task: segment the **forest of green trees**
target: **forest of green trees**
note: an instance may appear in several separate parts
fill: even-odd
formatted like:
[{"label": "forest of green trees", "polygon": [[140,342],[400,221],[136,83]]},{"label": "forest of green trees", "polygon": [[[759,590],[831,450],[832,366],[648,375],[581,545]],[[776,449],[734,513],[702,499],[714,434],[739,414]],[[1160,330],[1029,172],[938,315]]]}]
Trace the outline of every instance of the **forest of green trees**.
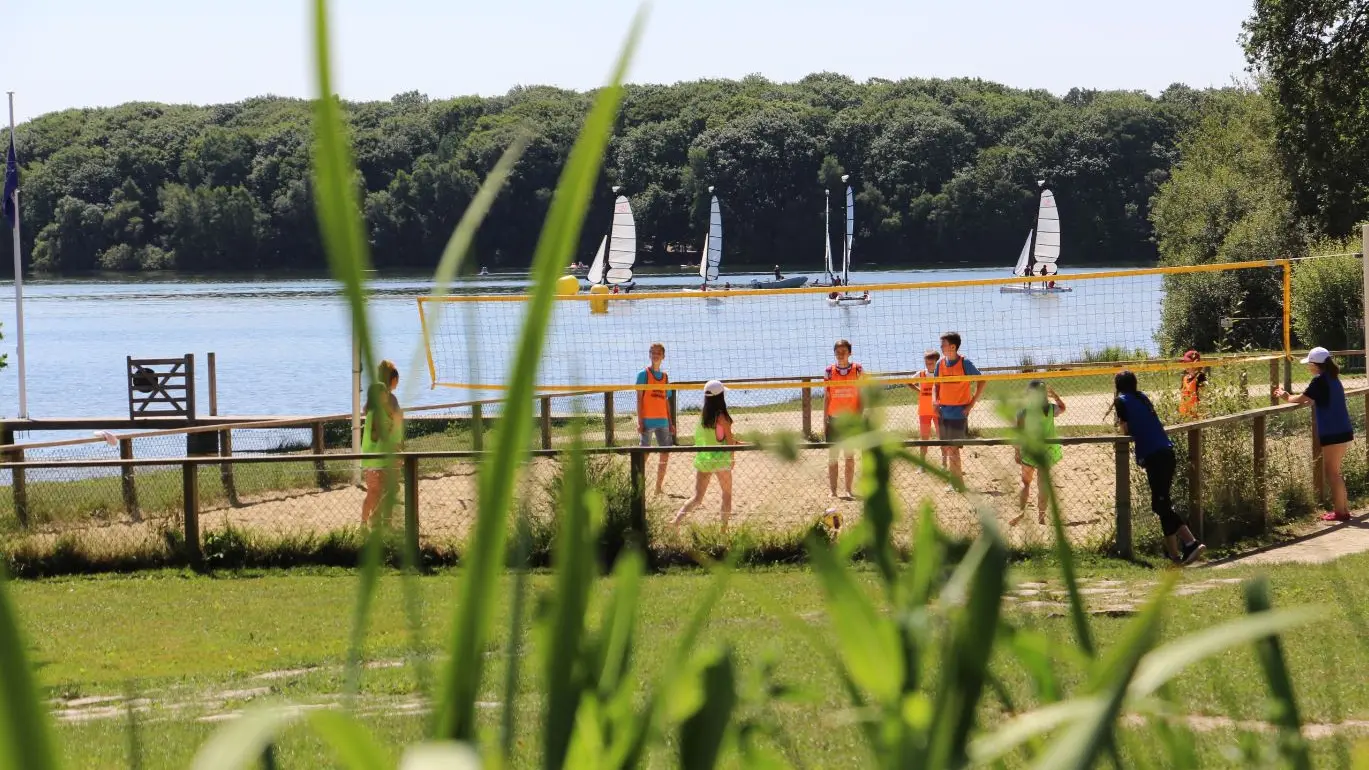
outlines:
[{"label": "forest of green trees", "polygon": [[[823,186],[840,201],[840,174],[850,173],[857,192],[857,262],[894,268],[946,262],[1011,265],[1032,219],[1038,178],[1054,187],[1062,214],[1065,264],[1136,263],[1156,260],[1149,204],[1175,162],[1178,137],[1194,125],[1204,103],[1220,93],[1173,85],[1157,98],[1140,92],[1075,90],[1062,97],[974,80],[875,80],[863,83],[824,72],[787,85],[760,78],[630,86],[580,257],[588,261],[611,213],[611,185],[621,185],[634,202],[643,264],[677,264],[699,248],[706,222],[704,191],[713,184],[722,202],[729,263],[816,265],[821,259]],[[22,169],[24,245],[32,270],[70,274],[96,270],[206,271],[321,268],[324,263],[309,193],[310,108],[304,100],[264,97],[226,105],[188,106],[136,103],[105,109],[75,109],[43,116],[17,127]],[[360,171],[364,211],[379,268],[430,267],[479,183],[518,131],[530,131],[533,141],[478,235],[474,265],[517,270],[527,265],[558,174],[590,102],[590,95],[545,87],[517,88],[502,97],[435,100],[413,92],[382,102],[347,104]],[[8,239],[1,239],[0,264],[10,265]]]}]

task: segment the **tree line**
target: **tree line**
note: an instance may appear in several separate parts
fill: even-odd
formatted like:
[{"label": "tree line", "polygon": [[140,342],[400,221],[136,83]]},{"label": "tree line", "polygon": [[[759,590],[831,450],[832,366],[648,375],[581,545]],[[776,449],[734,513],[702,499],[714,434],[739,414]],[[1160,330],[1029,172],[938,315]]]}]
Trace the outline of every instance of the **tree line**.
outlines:
[{"label": "tree line", "polygon": [[[855,262],[888,268],[955,262],[1011,265],[1034,215],[1038,179],[1052,185],[1060,205],[1065,264],[1134,263],[1156,259],[1149,203],[1176,159],[1178,137],[1196,123],[1201,107],[1219,92],[1173,85],[1156,98],[1141,92],[1074,90],[1062,97],[975,80],[869,80],[822,72],[785,85],[758,77],[629,87],[579,256],[588,261],[611,216],[612,184],[633,200],[642,264],[674,265],[698,253],[706,224],[707,186],[715,186],[723,207],[726,259],[731,264],[820,264],[824,187],[833,192],[832,238],[842,229],[840,175],[850,173],[857,195]],[[23,234],[28,263],[35,270],[69,274],[100,270],[225,271],[324,267],[310,192],[311,105],[305,100],[263,97],[213,107],[135,103],[110,108],[69,110],[39,117],[16,128],[22,167]],[[527,131],[532,141],[477,236],[470,266],[513,271],[527,266],[558,175],[593,95],[546,87],[517,87],[501,97],[436,99],[409,92],[383,102],[345,103],[360,174],[355,182],[379,268],[430,268],[479,184],[514,137]]]}]

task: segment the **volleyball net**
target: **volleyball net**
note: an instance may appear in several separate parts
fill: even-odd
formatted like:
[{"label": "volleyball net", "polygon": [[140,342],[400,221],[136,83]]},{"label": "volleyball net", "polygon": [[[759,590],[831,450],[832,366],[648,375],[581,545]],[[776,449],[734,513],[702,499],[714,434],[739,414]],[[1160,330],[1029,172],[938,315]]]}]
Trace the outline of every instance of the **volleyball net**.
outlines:
[{"label": "volleyball net", "polygon": [[[717,378],[729,385],[729,405],[768,413],[778,429],[782,414],[809,409],[821,413],[821,381],[837,340],[848,340],[877,400],[896,408],[917,400],[911,389],[897,387],[919,381],[928,354],[940,353],[942,335],[953,331],[961,337],[960,353],[977,366],[988,397],[1005,401],[1035,379],[1045,379],[1061,394],[1100,394],[1095,421],[1103,419],[1114,372],[1129,367],[1154,387],[1169,388],[1191,364],[1161,357],[1156,337],[1167,291],[1199,290],[1215,281],[1270,282],[1276,296],[1288,294],[1290,267],[1286,260],[1085,273],[1033,278],[1001,278],[771,290],[647,291],[557,296],[539,373],[539,391],[547,395],[589,391],[616,394],[606,408],[623,415],[635,410],[636,392],[661,386],[637,384],[655,342],[666,346],[665,371],[669,372],[680,410],[697,409],[703,398],[694,384]],[[525,294],[421,297],[418,301],[433,386],[493,394],[502,391],[528,305]],[[1251,352],[1205,356],[1202,365],[1214,379],[1224,370],[1255,394],[1277,381],[1269,369],[1285,359],[1291,345],[1287,301],[1274,312],[1234,313],[1221,319],[1222,333]],[[584,411],[600,411],[594,400],[582,403]]]}]

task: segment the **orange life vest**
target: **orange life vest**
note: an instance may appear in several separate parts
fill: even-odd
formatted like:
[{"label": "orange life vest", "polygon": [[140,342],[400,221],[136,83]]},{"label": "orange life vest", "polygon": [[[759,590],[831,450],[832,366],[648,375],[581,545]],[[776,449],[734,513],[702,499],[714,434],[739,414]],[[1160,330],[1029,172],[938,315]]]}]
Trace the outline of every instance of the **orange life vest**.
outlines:
[{"label": "orange life vest", "polygon": [[[860,392],[856,385],[839,385],[827,384],[825,396],[825,414],[829,416],[860,412],[862,408]],[[828,366],[825,373],[825,381],[829,383],[846,382],[854,382],[863,376],[863,371],[860,365],[852,362],[844,374],[834,365]]]},{"label": "orange life vest", "polygon": [[[666,389],[648,389],[641,391],[643,397],[639,415],[641,419],[669,419],[669,407]],[[646,372],[647,384],[663,384],[668,383],[668,375],[662,371],[658,379],[651,369],[647,367]]]},{"label": "orange life vest", "polygon": [[[918,412],[920,417],[937,417],[938,414],[933,402],[934,383],[927,381],[916,383],[915,386],[919,393],[918,404]],[[918,373],[918,377],[928,378],[933,375],[924,371]]]},{"label": "orange life vest", "polygon": [[[940,390],[938,400],[939,404],[945,406],[963,406],[971,403],[972,395],[972,383],[967,380],[957,382],[944,382],[939,384]],[[955,364],[951,364],[943,357],[939,363],[937,374],[942,377],[965,376],[965,359],[962,355]]]},{"label": "orange life vest", "polygon": [[1185,373],[1181,380],[1181,390],[1179,408],[1179,412],[1182,417],[1193,419],[1199,417],[1199,392],[1201,375]]}]

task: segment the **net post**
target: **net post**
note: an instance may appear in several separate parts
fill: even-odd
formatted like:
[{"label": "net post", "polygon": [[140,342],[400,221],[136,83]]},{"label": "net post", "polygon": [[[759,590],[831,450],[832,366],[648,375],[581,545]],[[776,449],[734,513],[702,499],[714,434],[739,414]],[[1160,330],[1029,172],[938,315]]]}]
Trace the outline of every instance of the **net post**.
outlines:
[{"label": "net post", "polygon": [[1202,457],[1203,434],[1201,428],[1192,428],[1187,431],[1188,455],[1187,459],[1188,491],[1188,516],[1191,523],[1196,524],[1197,536],[1200,540],[1204,538],[1204,519],[1202,507],[1203,478]]},{"label": "net post", "polygon": [[604,396],[604,420],[605,446],[610,447],[614,446],[615,440],[614,432],[615,428],[614,401],[614,391],[605,391]]},{"label": "net post", "polygon": [[1269,405],[1272,406],[1278,405],[1279,400],[1275,395],[1275,391],[1278,386],[1279,376],[1279,363],[1278,359],[1271,359],[1269,363]]},{"label": "net post", "polygon": [[314,464],[315,478],[317,486],[323,490],[328,490],[330,486],[327,470],[323,457],[325,446],[324,435],[324,425],[321,420],[310,424],[311,434],[311,451],[315,455]]},{"label": "net post", "polygon": [[474,451],[483,451],[483,433],[484,429],[483,412],[483,405],[479,403],[472,404],[471,426],[473,447]]},{"label": "net post", "polygon": [[[135,476],[135,468],[131,465],[123,465],[120,469],[123,502],[126,511],[130,518],[136,522],[141,521]],[[132,439],[119,439],[119,456],[121,460],[134,460],[134,452]]]},{"label": "net post", "polygon": [[1268,530],[1269,507],[1267,493],[1267,454],[1266,431],[1266,417],[1262,414],[1257,414],[1252,420],[1253,452],[1253,471],[1256,485],[1257,503],[1257,512],[1262,533]]},{"label": "net post", "polygon": [[670,424],[678,431],[678,410],[677,391],[669,390],[667,396]]},{"label": "net post", "polygon": [[541,449],[548,450],[552,448],[552,412],[551,397],[543,395],[540,399]]},{"label": "net post", "polygon": [[1116,530],[1115,545],[1117,556],[1130,561],[1134,557],[1132,534],[1132,510],[1129,449],[1127,440],[1119,440],[1114,443],[1115,471]]},{"label": "net post", "polygon": [[202,558],[198,517],[199,504],[198,467],[195,463],[182,463],[184,533],[186,551],[191,563],[195,565],[201,564]]},{"label": "net post", "polygon": [[403,458],[405,545],[411,558],[410,562],[417,570],[419,563],[419,500],[418,477],[418,457],[412,454],[406,454]]},{"label": "net post", "polygon": [[[26,471],[21,468],[13,468],[11,472],[11,489],[16,518],[21,527],[27,527],[29,519],[28,514],[26,486]],[[6,425],[0,428],[0,443],[12,446],[15,442],[15,431],[10,426]],[[5,453],[3,461],[13,463],[20,463],[24,461],[24,450],[20,447]]]},{"label": "net post", "polygon": [[805,439],[812,435],[812,397],[811,378],[806,377],[802,379],[803,384],[802,393],[802,433]]}]

